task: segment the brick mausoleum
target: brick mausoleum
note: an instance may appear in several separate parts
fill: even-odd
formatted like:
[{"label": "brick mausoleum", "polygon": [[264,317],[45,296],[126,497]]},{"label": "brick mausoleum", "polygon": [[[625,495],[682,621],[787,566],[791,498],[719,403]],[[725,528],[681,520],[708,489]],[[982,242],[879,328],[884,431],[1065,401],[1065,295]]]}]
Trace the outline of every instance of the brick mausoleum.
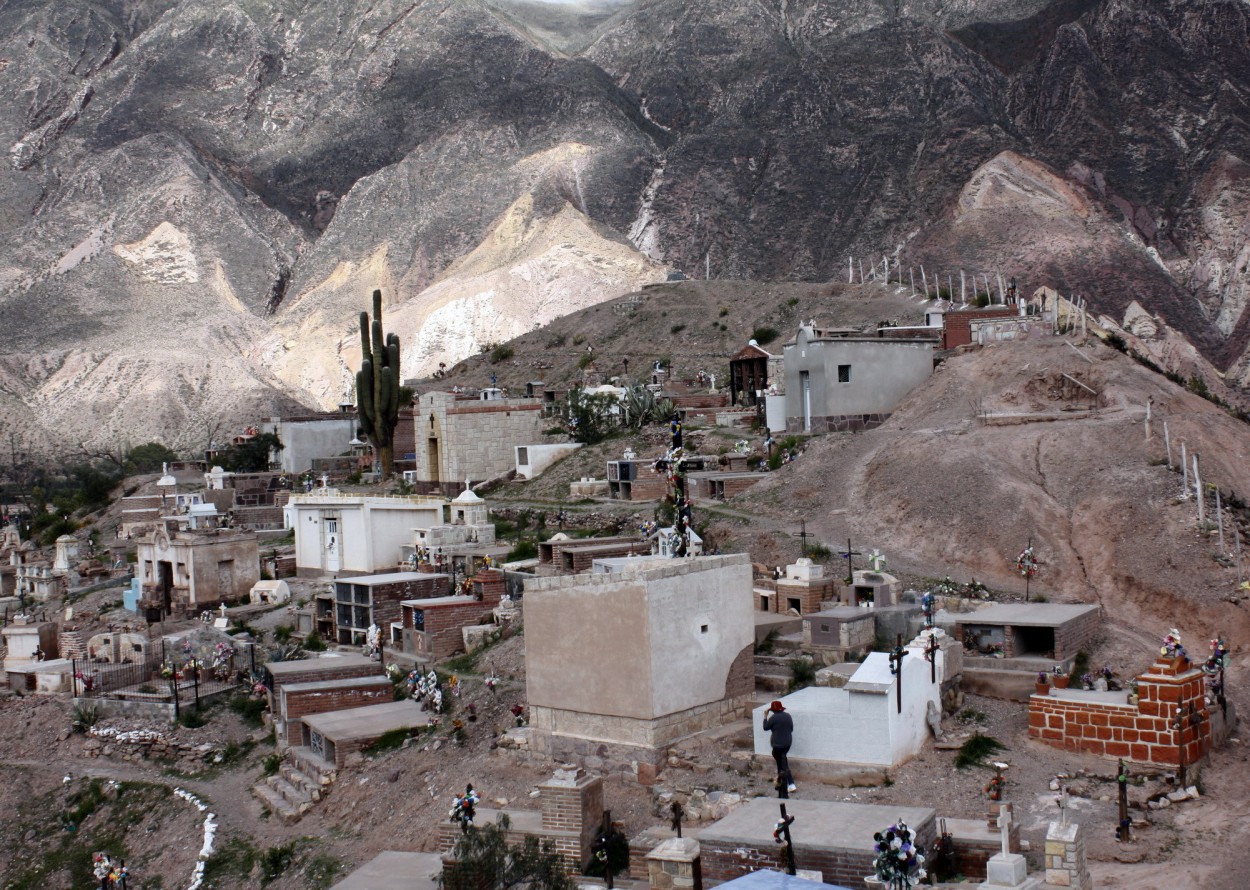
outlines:
[{"label": "brick mausoleum", "polygon": [[[1212,735],[1211,715],[1204,704],[1204,673],[1185,658],[1162,657],[1138,678],[1138,701],[1133,704],[1127,692],[1097,692],[1072,689],[1051,689],[1049,695],[1034,694],[1029,701],[1029,735],[1052,746],[1149,764],[1180,766],[1181,744],[1185,745],[1183,763],[1193,765],[1210,750]],[[1188,718],[1180,731],[1173,727],[1178,708],[1188,713],[1191,706],[1198,719]]]}]

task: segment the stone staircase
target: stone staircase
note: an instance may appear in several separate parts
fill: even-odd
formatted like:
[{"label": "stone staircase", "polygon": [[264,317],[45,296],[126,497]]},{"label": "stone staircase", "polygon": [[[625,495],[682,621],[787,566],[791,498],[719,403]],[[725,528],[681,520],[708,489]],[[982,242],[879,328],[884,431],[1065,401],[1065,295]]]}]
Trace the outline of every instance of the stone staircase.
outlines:
[{"label": "stone staircase", "polygon": [[286,750],[277,774],[269,776],[260,784],[253,786],[252,792],[272,814],[286,825],[297,823],[327,791],[336,778],[336,767],[304,747],[293,747]]}]

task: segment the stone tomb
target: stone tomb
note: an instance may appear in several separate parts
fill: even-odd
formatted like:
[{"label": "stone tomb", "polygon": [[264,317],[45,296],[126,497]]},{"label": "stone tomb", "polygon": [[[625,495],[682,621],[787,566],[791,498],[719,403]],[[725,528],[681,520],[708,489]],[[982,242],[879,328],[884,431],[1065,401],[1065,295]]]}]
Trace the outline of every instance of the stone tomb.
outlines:
[{"label": "stone tomb", "polygon": [[107,632],[90,636],[87,645],[87,656],[90,661],[115,664],[132,663],[144,663],[151,642],[142,634],[121,632]]},{"label": "stone tomb", "polygon": [[[795,721],[794,740],[789,757],[796,777],[827,775],[842,766],[889,768],[905,761],[919,753],[930,733],[927,718],[931,705],[940,715],[942,682],[946,668],[944,651],[937,654],[936,683],[931,680],[931,668],[922,651],[929,638],[926,633],[909,644],[903,663],[902,712],[898,712],[897,677],[891,673],[889,658],[885,653],[870,653],[843,688],[807,687],[780,699]],[[770,734],[761,729],[766,705],[753,710],[754,750],[760,758],[771,758]]]},{"label": "stone tomb", "polygon": [[[790,829],[797,864],[804,869],[820,871],[824,883],[862,889],[865,877],[874,873],[873,834],[903,819],[914,834],[916,842],[928,848],[936,836],[936,817],[933,809],[791,799],[785,802],[788,813],[796,818]],[[755,798],[698,833],[704,882],[718,884],[761,869],[784,869],[782,847],[773,841],[772,832],[780,813],[776,798]]]},{"label": "stone tomb", "polygon": [[949,627],[953,625],[953,634],[970,650],[970,654],[993,655],[1000,650],[1004,658],[1034,658],[1065,662],[1088,645],[1099,628],[1101,608],[1096,605],[1044,603],[1012,604],[991,604],[972,613],[941,613],[937,623]]},{"label": "stone tomb", "polygon": [[[31,663],[37,660],[47,660],[59,657],[58,640],[58,626],[52,622],[38,622],[24,615],[18,615],[6,626],[0,632],[3,637],[7,650],[4,662],[6,669]],[[39,658],[35,657],[38,650]]]},{"label": "stone tomb", "polygon": [[389,732],[401,729],[413,729],[428,725],[429,716],[416,701],[404,700],[370,705],[339,711],[326,712],[302,718],[302,747],[310,750],[313,755],[338,769],[345,768],[349,755],[359,752]]},{"label": "stone tomb", "polygon": [[642,559],[618,565],[621,570],[527,580],[523,601],[528,700],[531,712],[531,742],[537,752],[563,759],[594,756],[630,771],[664,762],[668,746],[683,737],[742,718],[754,692],[750,565],[745,553],[674,560]]},{"label": "stone tomb", "polygon": [[844,604],[861,608],[873,608],[898,605],[901,600],[901,583],[893,575],[878,571],[856,569],[853,574],[853,584],[843,585],[839,592],[839,596]]},{"label": "stone tomb", "polygon": [[253,585],[249,593],[249,603],[253,605],[268,604],[283,604],[289,602],[291,595],[290,588],[286,581],[280,580],[261,580]]},{"label": "stone tomb", "polygon": [[872,650],[876,636],[876,622],[872,611],[846,606],[840,606],[806,615],[803,621],[803,640],[805,649],[820,650],[833,654],[840,660],[846,660],[858,653]]},{"label": "stone tomb", "polygon": [[[565,766],[556,769],[552,778],[538,786],[538,800],[541,810],[506,810],[510,823],[507,841],[511,844],[522,842],[525,836],[533,836],[542,841],[551,841],[556,851],[563,855],[571,872],[579,874],[590,861],[592,845],[602,827],[604,812],[604,796],[602,779],[574,766]],[[458,826],[444,820],[438,830],[438,845],[441,852],[450,852],[461,833]],[[494,823],[503,811],[479,806],[476,810],[476,825]]]}]

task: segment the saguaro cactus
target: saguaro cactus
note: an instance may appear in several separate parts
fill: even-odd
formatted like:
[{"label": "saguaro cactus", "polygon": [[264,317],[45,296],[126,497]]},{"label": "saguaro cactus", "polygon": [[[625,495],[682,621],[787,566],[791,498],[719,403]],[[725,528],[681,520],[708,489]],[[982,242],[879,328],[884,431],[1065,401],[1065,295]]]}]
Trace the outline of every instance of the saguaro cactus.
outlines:
[{"label": "saguaro cactus", "polygon": [[362,363],[357,375],[357,413],[361,430],[377,453],[381,464],[382,478],[389,478],[393,472],[393,436],[398,420],[400,380],[400,341],[397,334],[391,333],[384,336],[382,324],[382,290],[373,290],[373,318],[365,311],[360,312],[360,327],[362,346]]}]

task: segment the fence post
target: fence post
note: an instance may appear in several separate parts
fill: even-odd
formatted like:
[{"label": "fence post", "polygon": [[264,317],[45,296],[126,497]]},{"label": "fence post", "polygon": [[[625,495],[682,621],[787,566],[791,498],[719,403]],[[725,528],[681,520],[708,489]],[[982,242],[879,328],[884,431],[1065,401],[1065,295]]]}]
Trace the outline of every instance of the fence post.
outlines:
[{"label": "fence post", "polygon": [[250,667],[249,676],[249,682],[254,682],[254,678],[256,674],[256,666],[255,653],[256,645],[254,641],[249,646]]},{"label": "fence post", "polygon": [[71,659],[71,684],[72,698],[78,698],[77,681],[77,659]]},{"label": "fence post", "polygon": [[173,698],[175,721],[178,721],[180,717],[180,708],[178,682],[175,671],[175,675],[171,676],[169,680],[171,690],[173,694]]},{"label": "fence post", "polygon": [[194,673],[193,681],[194,699],[195,707],[197,711],[200,710],[199,678],[200,669],[197,667]]}]

